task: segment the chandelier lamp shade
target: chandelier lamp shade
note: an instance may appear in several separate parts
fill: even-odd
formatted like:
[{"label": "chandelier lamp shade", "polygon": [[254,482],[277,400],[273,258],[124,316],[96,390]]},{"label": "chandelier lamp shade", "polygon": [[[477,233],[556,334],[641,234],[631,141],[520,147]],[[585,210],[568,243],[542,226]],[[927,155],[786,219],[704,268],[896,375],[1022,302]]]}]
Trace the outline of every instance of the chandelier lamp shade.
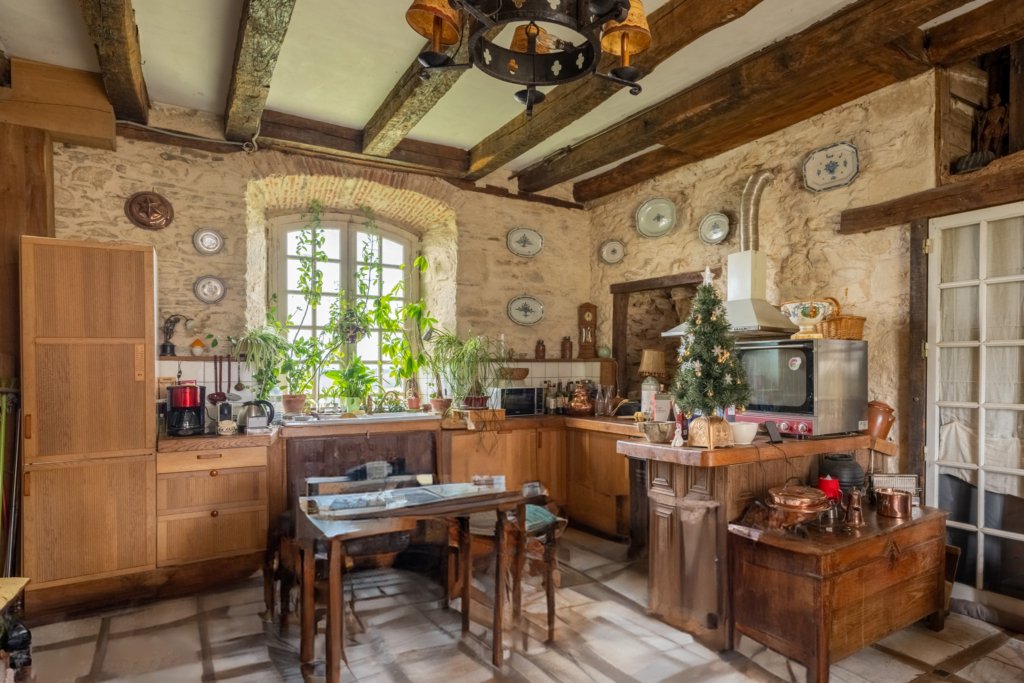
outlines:
[{"label": "chandelier lamp shade", "polygon": [[[554,86],[592,75],[618,83],[635,95],[642,91],[638,81],[644,75],[631,64],[631,58],[650,47],[651,35],[642,0],[414,0],[405,15],[409,25],[431,43],[419,56],[422,78],[429,78],[432,70],[476,67],[492,77],[525,87],[515,93],[516,100],[527,107],[527,116],[545,97],[538,86]],[[456,64],[443,49],[457,44],[468,39],[468,63]],[[606,74],[597,71],[603,51],[619,57],[619,65]],[[511,42],[505,47],[496,42],[502,27],[514,26]],[[556,35],[573,34],[571,38],[563,39]]]}]

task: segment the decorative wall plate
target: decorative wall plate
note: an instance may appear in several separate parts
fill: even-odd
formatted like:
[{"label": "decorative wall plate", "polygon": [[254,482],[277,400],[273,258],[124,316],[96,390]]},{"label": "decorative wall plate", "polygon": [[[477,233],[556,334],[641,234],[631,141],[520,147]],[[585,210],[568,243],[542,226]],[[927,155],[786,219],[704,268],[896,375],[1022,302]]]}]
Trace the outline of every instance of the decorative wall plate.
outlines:
[{"label": "decorative wall plate", "polygon": [[665,198],[653,198],[641,204],[636,213],[635,220],[637,231],[645,237],[659,237],[665,235],[674,227],[676,219],[676,210],[673,202]]},{"label": "decorative wall plate", "polygon": [[200,228],[192,235],[192,241],[195,248],[200,254],[209,255],[215,254],[221,251],[224,246],[224,237],[219,231],[208,228]]},{"label": "decorative wall plate", "polygon": [[535,256],[543,249],[544,243],[543,236],[537,231],[530,228],[521,227],[510,230],[507,234],[507,247],[513,253],[519,256],[527,258],[531,258]]},{"label": "decorative wall plate", "polygon": [[209,304],[217,303],[223,299],[226,293],[226,285],[222,278],[211,275],[205,275],[196,279],[193,285],[193,290],[194,294],[199,301]]},{"label": "decorative wall plate", "polygon": [[807,188],[814,192],[818,192],[848,185],[855,179],[859,172],[859,156],[857,148],[849,142],[841,142],[812,151],[806,158],[803,165],[804,183]]},{"label": "decorative wall plate", "polygon": [[706,215],[700,222],[698,228],[698,236],[704,243],[711,244],[717,244],[723,241],[728,235],[730,231],[730,224],[728,216],[719,212],[713,212]]},{"label": "decorative wall plate", "polygon": [[535,297],[527,295],[523,295],[512,298],[508,303],[507,308],[507,315],[514,322],[520,325],[534,325],[542,319],[544,314],[543,304]]},{"label": "decorative wall plate", "polygon": [[621,262],[625,256],[624,246],[622,242],[616,239],[611,239],[604,242],[600,245],[598,254],[601,260],[608,264],[615,264]]},{"label": "decorative wall plate", "polygon": [[159,230],[168,226],[173,220],[174,214],[172,206],[168,200],[156,192],[145,191],[133,194],[125,202],[124,211],[127,218],[138,227],[149,230]]}]

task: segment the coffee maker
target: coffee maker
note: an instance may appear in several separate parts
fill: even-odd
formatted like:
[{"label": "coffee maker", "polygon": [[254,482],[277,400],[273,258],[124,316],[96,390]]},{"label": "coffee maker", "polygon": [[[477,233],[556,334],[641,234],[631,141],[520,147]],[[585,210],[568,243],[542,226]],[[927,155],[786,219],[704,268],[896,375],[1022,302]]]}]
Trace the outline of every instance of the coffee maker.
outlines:
[{"label": "coffee maker", "polygon": [[172,385],[167,388],[166,432],[170,436],[198,436],[206,433],[205,396],[205,387],[193,384]]}]

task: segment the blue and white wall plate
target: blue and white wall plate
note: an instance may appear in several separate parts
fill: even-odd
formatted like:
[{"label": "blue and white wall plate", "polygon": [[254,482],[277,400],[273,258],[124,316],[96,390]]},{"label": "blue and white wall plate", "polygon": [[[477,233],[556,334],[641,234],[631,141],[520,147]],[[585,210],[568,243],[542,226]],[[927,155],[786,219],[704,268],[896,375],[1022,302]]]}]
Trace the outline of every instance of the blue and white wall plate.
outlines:
[{"label": "blue and white wall plate", "polygon": [[542,250],[544,245],[543,236],[537,231],[530,228],[520,227],[510,230],[507,234],[507,248],[513,253],[519,256],[527,258],[531,258],[535,256]]},{"label": "blue and white wall plate", "polygon": [[855,179],[859,172],[859,156],[857,148],[849,142],[840,142],[812,151],[806,158],[803,166],[805,187],[814,192],[818,192],[848,185]]},{"label": "blue and white wall plate", "polygon": [[532,296],[526,295],[522,295],[513,298],[508,302],[507,309],[507,315],[514,322],[520,325],[534,325],[542,319],[544,314],[543,304],[539,300]]}]

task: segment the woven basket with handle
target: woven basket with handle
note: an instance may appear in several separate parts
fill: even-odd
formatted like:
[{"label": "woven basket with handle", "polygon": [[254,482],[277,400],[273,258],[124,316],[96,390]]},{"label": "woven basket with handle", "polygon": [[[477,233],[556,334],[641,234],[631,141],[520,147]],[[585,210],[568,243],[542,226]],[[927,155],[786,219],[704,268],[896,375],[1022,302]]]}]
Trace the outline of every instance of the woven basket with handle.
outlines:
[{"label": "woven basket with handle", "polygon": [[866,318],[862,316],[846,315],[841,313],[841,306],[835,298],[825,296],[824,300],[832,303],[834,308],[833,314],[825,320],[815,325],[815,330],[827,339],[858,340],[863,339],[863,329]]}]

